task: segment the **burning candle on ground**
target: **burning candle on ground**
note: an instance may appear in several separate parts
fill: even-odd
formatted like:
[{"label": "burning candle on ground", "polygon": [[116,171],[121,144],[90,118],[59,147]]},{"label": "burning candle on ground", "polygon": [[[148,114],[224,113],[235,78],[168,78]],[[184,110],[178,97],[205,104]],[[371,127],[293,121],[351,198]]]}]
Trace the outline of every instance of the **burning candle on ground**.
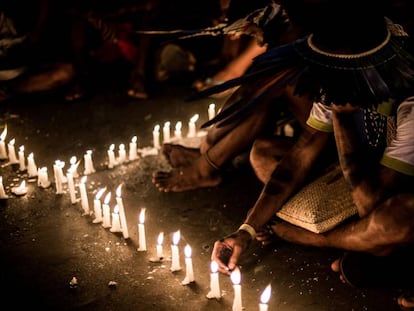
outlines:
[{"label": "burning candle on ground", "polygon": [[73,173],[72,172],[70,168],[67,172],[67,176],[66,174],[67,180],[68,188],[70,196],[71,204],[75,204],[77,203],[75,186],[74,181]]},{"label": "burning candle on ground", "polygon": [[112,224],[110,230],[112,232],[122,232],[120,220],[119,215],[119,209],[118,205],[115,205],[112,215]]},{"label": "burning candle on ground", "polygon": [[35,154],[31,153],[27,156],[27,164],[28,162],[27,168],[27,172],[29,177],[34,177],[38,176],[38,169],[35,163],[34,159],[34,155]]},{"label": "burning candle on ground", "polygon": [[109,228],[111,227],[110,210],[109,204],[111,197],[111,192],[110,192],[105,196],[103,206],[102,204],[103,220],[102,226],[105,228]]},{"label": "burning candle on ground", "polygon": [[160,125],[158,124],[154,126],[153,133],[153,147],[157,149],[161,148],[160,147]]},{"label": "burning candle on ground", "polygon": [[171,246],[172,256],[172,262],[170,270],[173,272],[181,270],[180,262],[180,258],[179,253],[178,244],[180,240],[180,232],[178,229],[173,235],[173,242]]},{"label": "burning candle on ground", "polygon": [[271,284],[269,284],[262,293],[260,298],[260,302],[261,301],[259,305],[260,311],[268,311],[268,301],[270,300],[271,292]]},{"label": "burning candle on ground", "polygon": [[192,252],[191,247],[187,244],[184,249],[185,257],[186,271],[186,275],[183,281],[182,280],[182,285],[186,285],[195,281],[194,276],[192,258],[191,259]]},{"label": "burning candle on ground", "polygon": [[163,130],[163,142],[166,143],[170,142],[171,139],[170,134],[170,123],[171,125],[170,121],[168,121],[164,123]]},{"label": "burning candle on ground", "polygon": [[12,193],[18,196],[21,196],[26,194],[27,192],[26,182],[27,181],[23,180],[20,185],[16,187],[12,187],[11,192],[12,190]]},{"label": "burning candle on ground", "polygon": [[120,164],[125,163],[127,159],[126,156],[126,151],[125,146],[122,142],[119,146],[118,153],[118,163]]},{"label": "burning candle on ground", "polygon": [[129,235],[124,206],[121,194],[122,184],[121,184],[117,187],[116,192],[116,201],[119,208],[119,213],[122,231],[123,233],[123,237],[126,239],[130,238],[129,237]]},{"label": "burning candle on ground", "polygon": [[84,211],[83,215],[90,215],[90,212],[88,199],[86,187],[87,176],[83,176],[80,181],[79,186],[81,198],[81,205]]},{"label": "burning candle on ground", "polygon": [[164,233],[162,232],[160,232],[157,239],[157,244],[156,249],[157,257],[159,260],[163,259],[164,255],[163,254],[163,245]]},{"label": "burning candle on ground", "polygon": [[145,228],[144,224],[145,220],[145,213],[146,209],[145,208],[141,208],[140,214],[139,217],[138,229],[139,239],[139,244],[138,251],[146,251],[147,249],[146,243]]},{"label": "burning candle on ground", "polygon": [[238,267],[236,267],[231,273],[230,277],[233,284],[234,293],[234,297],[233,302],[232,311],[242,311],[242,295],[240,281],[241,283],[241,275],[240,271]]},{"label": "burning candle on ground", "polygon": [[19,169],[20,171],[24,171],[26,170],[25,157],[24,151],[24,147],[23,145],[19,147],[18,156],[19,165]]},{"label": "burning candle on ground", "polygon": [[180,121],[178,121],[175,126],[175,128],[174,135],[176,139],[181,139],[182,137],[182,130],[181,132],[182,126],[182,122]]},{"label": "burning candle on ground", "polygon": [[38,169],[38,186],[42,188],[48,188],[51,184],[48,177],[48,172],[47,167],[42,167]]},{"label": "burning candle on ground", "polygon": [[15,149],[14,144],[15,144],[15,140],[13,137],[13,139],[9,141],[8,146],[8,152],[9,162],[12,164],[20,163],[19,162],[17,158]]},{"label": "burning candle on ground", "polygon": [[0,199],[7,199],[8,197],[8,196],[5,191],[4,188],[3,182],[3,178],[4,177],[0,176]]},{"label": "burning candle on ground", "polygon": [[198,114],[195,114],[190,120],[188,124],[189,129],[188,130],[188,137],[195,137],[196,135],[196,121],[198,120],[199,116]]},{"label": "burning candle on ground", "polygon": [[85,166],[84,171],[84,175],[88,175],[96,172],[95,171],[95,170],[92,159],[92,150],[87,150],[86,154],[84,156],[84,160]]},{"label": "burning candle on ground", "polygon": [[129,144],[129,160],[131,161],[136,160],[138,156],[137,151],[137,136],[133,136],[130,143]]},{"label": "burning candle on ground", "polygon": [[115,144],[111,144],[107,152],[108,156],[108,168],[112,168],[117,165],[117,160],[116,162],[114,150],[115,148]]},{"label": "burning candle on ground", "polygon": [[217,299],[221,298],[221,292],[219,284],[219,279],[218,266],[217,262],[213,261],[211,261],[210,267],[211,271],[210,278],[210,290],[208,294],[207,293],[207,298],[211,299],[213,298]]},{"label": "burning candle on ground", "polygon": [[53,164],[54,173],[54,177],[56,190],[56,194],[63,194],[63,172],[64,162],[59,160],[56,160],[54,166]]},{"label": "burning candle on ground", "polygon": [[101,188],[97,193],[93,202],[94,208],[94,212],[95,218],[93,221],[93,223],[100,223],[103,221],[102,208],[100,199],[105,191],[106,191],[106,186],[105,188]]},{"label": "burning candle on ground", "polygon": [[79,174],[77,170],[80,163],[80,161],[77,161],[77,157],[76,156],[72,156],[70,159],[70,169],[74,178],[78,178],[79,176]]},{"label": "burning candle on ground", "polygon": [[211,103],[208,108],[208,114],[209,120],[213,119],[215,116],[215,104],[213,103]]},{"label": "burning candle on ground", "polygon": [[7,134],[7,125],[6,125],[3,130],[1,135],[0,136],[0,160],[4,160],[8,159],[8,155],[6,150],[5,141]]}]

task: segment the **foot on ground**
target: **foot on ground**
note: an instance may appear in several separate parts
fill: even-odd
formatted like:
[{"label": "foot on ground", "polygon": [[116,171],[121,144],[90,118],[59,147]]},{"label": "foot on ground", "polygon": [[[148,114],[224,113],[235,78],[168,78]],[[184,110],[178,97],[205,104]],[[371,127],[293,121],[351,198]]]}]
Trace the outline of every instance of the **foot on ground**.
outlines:
[{"label": "foot on ground", "polygon": [[162,152],[167,159],[169,163],[173,168],[182,167],[186,167],[192,165],[200,156],[200,152],[198,148],[191,148],[180,145],[175,144],[171,144],[165,143],[162,147]]}]

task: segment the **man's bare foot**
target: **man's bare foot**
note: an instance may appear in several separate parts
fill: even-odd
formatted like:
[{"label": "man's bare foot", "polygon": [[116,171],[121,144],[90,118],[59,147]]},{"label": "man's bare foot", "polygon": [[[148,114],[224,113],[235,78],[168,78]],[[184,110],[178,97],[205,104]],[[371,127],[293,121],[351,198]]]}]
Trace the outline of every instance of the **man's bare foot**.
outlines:
[{"label": "man's bare foot", "polygon": [[[196,164],[191,166],[174,169],[172,171],[168,172],[159,171],[154,173],[152,179],[153,184],[161,191],[166,192],[182,192],[195,189],[208,187],[212,187],[216,186],[221,183],[222,179],[218,171],[213,171],[210,169],[201,169],[202,166]],[[202,161],[197,161],[198,164]]]},{"label": "man's bare foot", "polygon": [[342,276],[340,265],[342,264],[340,263],[341,259],[339,258],[337,259],[331,263],[331,270],[337,273],[340,273],[340,275],[339,277],[342,283],[346,283],[346,279],[345,281],[343,274]]},{"label": "man's bare foot", "polygon": [[173,168],[182,167],[187,167],[192,165],[200,156],[200,151],[198,148],[194,148],[186,147],[181,145],[165,143],[162,147],[162,152],[167,159],[169,163]]}]

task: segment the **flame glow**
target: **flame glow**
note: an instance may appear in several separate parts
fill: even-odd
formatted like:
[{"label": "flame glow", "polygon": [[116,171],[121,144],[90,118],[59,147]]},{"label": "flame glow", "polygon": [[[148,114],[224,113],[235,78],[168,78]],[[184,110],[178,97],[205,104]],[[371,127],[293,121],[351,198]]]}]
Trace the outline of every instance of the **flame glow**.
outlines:
[{"label": "flame glow", "polygon": [[142,208],[140,212],[139,219],[139,223],[142,224],[145,222],[145,213],[146,209],[144,208]]},{"label": "flame glow", "polygon": [[211,272],[213,273],[217,273],[218,269],[218,265],[216,261],[211,261],[210,268]]},{"label": "flame glow", "polygon": [[101,188],[97,193],[95,197],[96,200],[100,200],[101,197],[106,190],[106,186],[105,188]]},{"label": "flame glow", "polygon": [[267,304],[270,299],[271,293],[271,284],[269,284],[265,289],[261,295],[260,299],[262,304]]},{"label": "flame glow", "polygon": [[119,199],[121,196],[121,194],[122,184],[121,184],[117,187],[116,191],[116,195]]},{"label": "flame glow", "polygon": [[137,136],[133,136],[131,140],[132,143],[136,143],[137,141]]},{"label": "flame glow", "polygon": [[199,118],[199,114],[195,114],[190,120],[190,122],[195,123]]},{"label": "flame glow", "polygon": [[157,239],[157,243],[158,245],[162,245],[163,243],[164,236],[164,232],[160,232]]},{"label": "flame glow", "polygon": [[115,205],[113,212],[113,213],[118,214],[119,214],[119,206],[117,205]]},{"label": "flame glow", "polygon": [[4,141],[7,135],[7,125],[5,125],[4,129],[1,135],[0,136],[0,140],[3,141]]},{"label": "flame glow", "polygon": [[185,256],[188,258],[191,258],[192,252],[192,251],[191,247],[187,244],[184,249]]},{"label": "flame glow", "polygon": [[107,193],[106,197],[105,195],[104,204],[108,205],[107,204],[110,202],[111,196],[111,192]]},{"label": "flame glow", "polygon": [[179,243],[180,239],[180,232],[179,230],[175,232],[173,236],[173,244],[176,245]]},{"label": "flame glow", "polygon": [[231,280],[234,286],[235,285],[239,285],[241,280],[241,274],[239,269],[237,268],[234,269],[236,270],[233,270],[230,276]]}]

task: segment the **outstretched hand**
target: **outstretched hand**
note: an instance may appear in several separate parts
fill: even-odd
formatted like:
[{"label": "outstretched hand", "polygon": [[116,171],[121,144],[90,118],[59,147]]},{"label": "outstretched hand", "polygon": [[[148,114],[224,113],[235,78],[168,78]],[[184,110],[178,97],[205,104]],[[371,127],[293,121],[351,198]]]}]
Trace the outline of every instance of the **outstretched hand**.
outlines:
[{"label": "outstretched hand", "polygon": [[215,242],[213,250],[211,257],[211,260],[217,262],[219,268],[219,272],[230,275],[232,270],[234,270],[237,264],[239,258],[242,252],[247,249],[251,241],[251,237],[250,234],[243,230],[239,230],[222,239]]}]

